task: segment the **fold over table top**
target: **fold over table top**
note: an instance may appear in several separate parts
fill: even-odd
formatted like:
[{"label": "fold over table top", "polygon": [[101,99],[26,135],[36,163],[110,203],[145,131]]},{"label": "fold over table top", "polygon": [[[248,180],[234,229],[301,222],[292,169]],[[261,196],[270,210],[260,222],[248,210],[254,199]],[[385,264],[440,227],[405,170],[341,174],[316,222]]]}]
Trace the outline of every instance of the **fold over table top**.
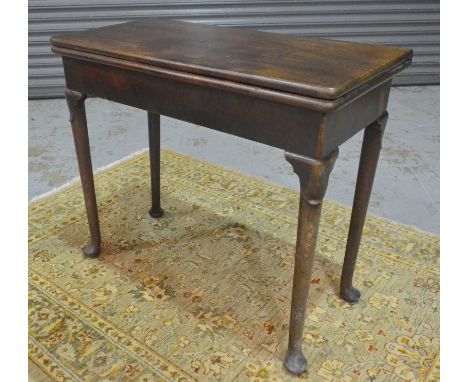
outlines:
[{"label": "fold over table top", "polygon": [[99,28],[53,36],[51,40],[53,46],[75,51],[74,56],[80,56],[80,52],[90,53],[100,56],[99,61],[106,63],[106,58],[119,59],[190,74],[194,74],[292,94],[326,100],[336,100],[349,92],[376,80],[386,73],[399,71],[411,61],[412,54],[411,50],[387,46],[341,42],[310,37],[301,37],[230,28],[210,26],[173,20],[145,19]]}]

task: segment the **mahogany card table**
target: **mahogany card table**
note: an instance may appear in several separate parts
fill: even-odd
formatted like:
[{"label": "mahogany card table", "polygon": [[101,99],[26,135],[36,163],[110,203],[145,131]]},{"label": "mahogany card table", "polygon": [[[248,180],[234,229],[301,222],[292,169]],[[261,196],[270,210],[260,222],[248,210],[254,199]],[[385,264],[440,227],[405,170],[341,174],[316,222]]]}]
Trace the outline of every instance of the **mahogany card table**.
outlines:
[{"label": "mahogany card table", "polygon": [[301,37],[203,25],[172,20],[145,19],[106,27],[57,35],[51,38],[52,50],[62,56],[66,85],[65,95],[69,110],[91,238],[89,243],[83,250],[85,257],[99,256],[101,240],[84,102],[86,96],[95,96],[146,110],[148,118],[152,205],[149,214],[156,219],[163,216],[160,200],[160,115],[164,115],[258,142],[285,150],[285,158],[292,166],[300,181],[299,213],[288,344],[284,365],[290,373],[299,374],[307,369],[307,362],[302,352],[302,337],[323,198],[327,188],[328,179],[338,155],[338,146],[365,128],[351,219],[340,285],[340,295],[346,302],[357,303],[361,293],[353,286],[352,279],[387,118],[387,106],[392,78],[411,63],[413,51],[396,47],[333,41],[311,37]]}]

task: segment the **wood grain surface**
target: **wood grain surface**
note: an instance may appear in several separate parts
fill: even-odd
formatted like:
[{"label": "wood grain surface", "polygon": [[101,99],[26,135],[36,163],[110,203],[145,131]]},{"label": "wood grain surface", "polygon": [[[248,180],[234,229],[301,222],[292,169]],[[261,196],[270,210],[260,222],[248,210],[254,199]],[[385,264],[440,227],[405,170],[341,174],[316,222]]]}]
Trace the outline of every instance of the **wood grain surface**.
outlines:
[{"label": "wood grain surface", "polygon": [[173,20],[146,19],[104,27],[53,36],[51,41],[54,46],[171,69],[270,89],[327,100],[334,100],[342,96],[357,86],[370,80],[382,73],[411,59],[412,50],[386,46],[333,41],[311,37],[301,37],[197,24]]}]

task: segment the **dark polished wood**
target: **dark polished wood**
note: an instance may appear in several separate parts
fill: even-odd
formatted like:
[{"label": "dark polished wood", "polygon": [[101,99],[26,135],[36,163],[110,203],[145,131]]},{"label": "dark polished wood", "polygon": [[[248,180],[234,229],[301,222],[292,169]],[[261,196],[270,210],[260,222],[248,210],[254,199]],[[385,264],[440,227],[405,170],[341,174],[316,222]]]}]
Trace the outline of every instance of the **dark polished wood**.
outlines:
[{"label": "dark polished wood", "polygon": [[362,84],[397,65],[411,58],[411,50],[394,47],[343,42],[310,37],[300,37],[247,30],[217,27],[171,20],[147,19],[90,30],[53,36],[51,40],[54,46],[145,64],[154,67],[163,68],[246,84],[315,98],[333,100],[337,99],[355,87]]},{"label": "dark polished wood", "polygon": [[390,87],[390,79],[361,95],[353,101],[341,106],[332,112],[327,112],[307,106],[259,97],[256,93],[245,94],[227,89],[207,86],[173,78],[168,78],[127,68],[106,65],[66,56],[63,60],[67,87],[95,96],[192,123],[296,153],[316,158],[323,158],[330,154],[333,150],[379,117],[386,109]]},{"label": "dark polished wood", "polygon": [[353,276],[357,257],[371,193],[382,143],[383,135],[388,117],[388,113],[386,111],[381,117],[367,127],[366,127],[362,144],[360,161],[349,230],[340,286],[340,294],[343,299],[350,303],[357,303],[361,295],[359,290],[353,286]]},{"label": "dark polished wood", "polygon": [[100,236],[84,105],[85,95],[100,97],[148,111],[152,203],[150,216],[162,217],[160,194],[160,115],[164,115],[283,149],[299,178],[301,190],[291,309],[289,345],[284,364],[287,370],[296,375],[308,368],[301,347],[311,275],[323,199],[339,146],[367,126],[362,151],[359,173],[341,285],[341,296],[348,301],[356,301],[359,295],[351,283],[380,147],[392,77],[411,63],[412,51],[393,47],[332,41],[309,37],[303,38],[244,30],[206,26],[170,20],[148,19],[80,32],[59,35],[52,38],[52,50],[62,56],[67,88],[66,96],[70,111],[92,242],[83,251],[88,256],[99,255]]},{"label": "dark polished wood", "polygon": [[97,205],[95,191],[90,149],[85,108],[85,103],[86,95],[82,93],[71,90],[66,88],[65,95],[70,114],[70,121],[72,129],[79,169],[90,233],[90,241],[83,249],[83,254],[88,257],[97,257],[100,252],[101,239]]},{"label": "dark polished wood", "polygon": [[154,218],[158,218],[162,217],[164,212],[161,207],[160,194],[160,115],[154,113],[148,112],[148,123],[149,145],[150,166],[151,176],[151,195],[152,205],[149,211],[150,216]]},{"label": "dark polished wood", "polygon": [[329,157],[323,160],[318,160],[291,153],[285,152],[285,158],[291,164],[300,181],[300,202],[293,285],[290,321],[288,350],[285,358],[284,365],[288,371],[294,374],[299,374],[307,370],[307,362],[302,352],[302,340],[313,264],[319,229],[319,225],[323,199],[328,185],[328,179],[338,155],[338,148]]}]

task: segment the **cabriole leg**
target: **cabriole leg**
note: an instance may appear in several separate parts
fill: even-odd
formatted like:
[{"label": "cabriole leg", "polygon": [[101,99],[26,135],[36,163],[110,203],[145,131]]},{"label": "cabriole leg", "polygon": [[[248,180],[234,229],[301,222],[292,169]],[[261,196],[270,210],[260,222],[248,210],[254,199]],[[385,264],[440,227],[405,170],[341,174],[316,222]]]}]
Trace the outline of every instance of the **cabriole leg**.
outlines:
[{"label": "cabriole leg", "polygon": [[344,260],[340,286],[340,294],[342,299],[350,303],[357,303],[360,298],[360,291],[353,286],[353,278],[355,267],[357,257],[366,216],[371,193],[377,165],[384,131],[388,117],[388,113],[386,111],[380,118],[371,124],[365,129],[361,152],[359,167],[348,237]]},{"label": "cabriole leg", "polygon": [[66,89],[65,95],[70,114],[70,119],[73,135],[77,158],[82,186],[88,221],[90,233],[90,241],[83,249],[84,255],[88,257],[97,257],[100,252],[100,247],[101,241],[95,190],[90,150],[85,107],[84,102],[86,98],[85,94],[68,89]]},{"label": "cabriole leg", "polygon": [[322,203],[328,183],[328,179],[338,154],[338,148],[328,158],[320,160],[313,159],[303,156],[286,152],[285,157],[291,164],[300,181],[300,202],[293,284],[288,348],[284,364],[287,370],[294,374],[299,374],[307,370],[307,362],[302,352],[302,339],[313,263],[318,234]]}]

